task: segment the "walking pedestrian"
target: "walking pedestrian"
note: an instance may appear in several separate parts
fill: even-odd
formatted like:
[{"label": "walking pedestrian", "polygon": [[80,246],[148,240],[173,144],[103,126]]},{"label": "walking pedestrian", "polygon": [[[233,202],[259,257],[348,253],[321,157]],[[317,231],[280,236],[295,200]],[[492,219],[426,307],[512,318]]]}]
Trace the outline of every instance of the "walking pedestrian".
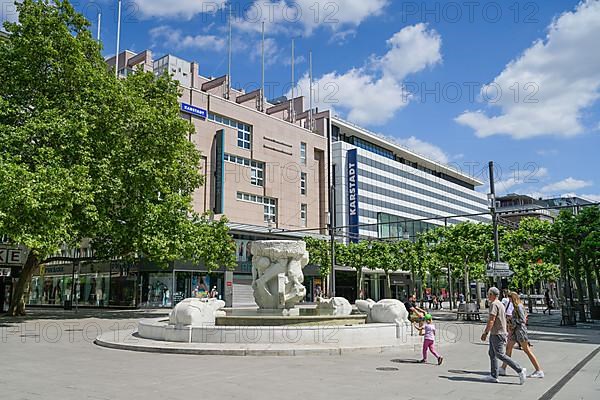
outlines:
[{"label": "walking pedestrian", "polygon": [[488,291],[488,299],[490,305],[487,324],[481,338],[482,342],[487,340],[489,334],[489,349],[488,354],[490,358],[490,375],[483,379],[488,382],[498,383],[498,377],[499,371],[498,364],[498,360],[504,362],[518,373],[521,386],[526,381],[526,369],[520,366],[505,354],[508,332],[507,333],[506,313],[504,305],[499,301],[500,291],[495,287],[491,287]]},{"label": "walking pedestrian", "polygon": [[[509,334],[509,340],[507,346],[506,353],[509,357],[512,355],[512,351],[516,343],[520,344],[521,348],[526,354],[536,370],[528,377],[535,378],[544,378],[544,373],[536,357],[533,352],[529,343],[526,322],[526,312],[519,295],[515,292],[512,292],[508,295],[514,307],[513,316],[513,326],[512,330]],[[506,363],[504,363],[499,370],[499,376],[506,376]]]},{"label": "walking pedestrian", "polygon": [[436,329],[433,323],[431,314],[425,314],[425,324],[420,331],[420,334],[424,336],[423,346],[422,351],[422,359],[420,363],[427,363],[427,355],[429,350],[437,359],[437,364],[441,365],[443,361],[443,357],[439,355],[436,351],[434,346],[435,340]]},{"label": "walking pedestrian", "polygon": [[550,316],[551,315],[552,305],[552,298],[551,300],[549,289],[546,289],[544,297],[545,297],[546,308],[542,311],[544,315],[547,310]]}]

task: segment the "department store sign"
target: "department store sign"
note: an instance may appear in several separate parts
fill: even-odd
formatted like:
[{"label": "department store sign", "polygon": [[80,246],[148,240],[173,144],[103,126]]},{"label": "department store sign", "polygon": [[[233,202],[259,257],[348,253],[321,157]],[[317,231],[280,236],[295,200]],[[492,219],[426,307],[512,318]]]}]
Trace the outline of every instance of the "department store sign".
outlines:
[{"label": "department store sign", "polygon": [[0,266],[19,266],[24,264],[27,256],[27,252],[24,248],[16,247],[0,246]]},{"label": "department store sign", "polygon": [[185,103],[181,103],[181,111],[185,112],[192,115],[205,119],[209,116],[207,110]]},{"label": "department store sign", "polygon": [[347,151],[347,182],[348,212],[350,229],[349,230],[350,241],[354,242],[358,242],[359,236],[359,216],[358,193],[358,180],[357,153],[357,149]]}]

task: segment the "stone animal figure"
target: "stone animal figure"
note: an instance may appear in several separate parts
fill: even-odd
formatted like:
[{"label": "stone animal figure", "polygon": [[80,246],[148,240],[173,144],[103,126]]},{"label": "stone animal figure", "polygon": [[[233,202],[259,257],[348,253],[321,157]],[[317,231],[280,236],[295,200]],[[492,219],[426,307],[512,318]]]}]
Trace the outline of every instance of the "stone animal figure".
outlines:
[{"label": "stone animal figure", "polygon": [[370,299],[366,300],[357,300],[355,304],[360,311],[367,314],[367,323],[395,323],[404,324],[409,322],[408,319],[409,315],[404,305],[401,301],[394,299],[384,299],[377,302]]},{"label": "stone animal figure", "polygon": [[215,325],[215,317],[219,310],[225,307],[225,303],[224,301],[213,298],[206,300],[194,298],[190,298],[184,300],[177,304],[170,314],[169,319],[169,324],[174,325],[190,325],[194,326],[211,325]]},{"label": "stone animal figure", "polygon": [[324,299],[318,296],[317,301],[317,310],[321,310],[332,313],[332,315],[350,315],[352,312],[352,306],[346,298],[340,297],[336,297],[328,299]]}]

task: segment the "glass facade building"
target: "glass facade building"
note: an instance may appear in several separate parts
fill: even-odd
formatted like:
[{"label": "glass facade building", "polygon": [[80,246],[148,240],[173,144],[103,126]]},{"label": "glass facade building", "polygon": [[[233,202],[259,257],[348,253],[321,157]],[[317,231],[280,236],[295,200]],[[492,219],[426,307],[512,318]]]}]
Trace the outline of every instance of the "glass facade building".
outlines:
[{"label": "glass facade building", "polygon": [[[482,183],[449,167],[428,159],[388,140],[345,121],[335,118],[332,121],[332,158],[335,189],[335,217],[334,222],[339,240],[347,241],[380,239],[415,240],[419,234],[439,226],[458,224],[462,222],[490,223],[488,196],[475,190]],[[356,299],[362,291],[363,297],[378,300],[384,297],[385,275],[383,271],[364,270],[364,287],[356,289],[356,271],[341,266],[336,273],[336,294],[345,296],[349,299]],[[415,284],[406,270],[399,264],[397,271],[391,275],[391,296],[403,300],[412,292]]]}]

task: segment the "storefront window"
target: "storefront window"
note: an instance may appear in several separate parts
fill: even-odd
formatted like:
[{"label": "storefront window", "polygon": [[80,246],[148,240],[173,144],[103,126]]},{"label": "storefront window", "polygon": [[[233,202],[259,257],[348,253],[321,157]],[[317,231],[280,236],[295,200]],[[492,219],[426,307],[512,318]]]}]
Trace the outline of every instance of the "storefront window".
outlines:
[{"label": "storefront window", "polygon": [[146,273],[142,282],[142,290],[145,292],[141,300],[145,302],[147,307],[171,307],[172,303],[171,299],[173,284],[173,274],[170,272],[159,272],[155,273]]}]

